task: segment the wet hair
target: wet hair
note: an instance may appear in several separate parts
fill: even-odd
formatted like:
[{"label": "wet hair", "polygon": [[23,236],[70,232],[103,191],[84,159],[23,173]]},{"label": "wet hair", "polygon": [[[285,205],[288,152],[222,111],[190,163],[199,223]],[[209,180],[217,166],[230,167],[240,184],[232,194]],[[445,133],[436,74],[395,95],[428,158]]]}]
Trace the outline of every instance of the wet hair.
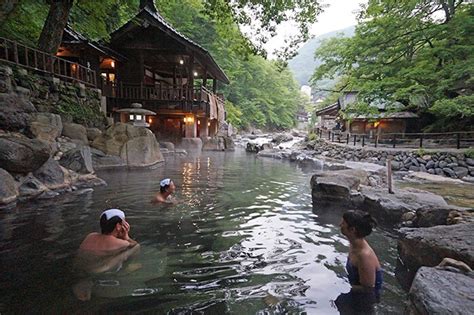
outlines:
[{"label": "wet hair", "polygon": [[349,227],[354,227],[356,232],[356,236],[360,238],[368,236],[377,225],[376,220],[369,214],[365,212],[358,210],[351,210],[343,213],[343,218]]},{"label": "wet hair", "polygon": [[167,192],[168,188],[170,187],[171,183],[173,183],[171,180],[169,185],[161,186],[160,187],[160,192],[163,193]]},{"label": "wet hair", "polygon": [[122,219],[118,216],[114,216],[108,220],[105,214],[104,214],[100,217],[100,221],[101,233],[104,234],[110,234],[114,230],[117,223],[121,223],[122,221]]}]

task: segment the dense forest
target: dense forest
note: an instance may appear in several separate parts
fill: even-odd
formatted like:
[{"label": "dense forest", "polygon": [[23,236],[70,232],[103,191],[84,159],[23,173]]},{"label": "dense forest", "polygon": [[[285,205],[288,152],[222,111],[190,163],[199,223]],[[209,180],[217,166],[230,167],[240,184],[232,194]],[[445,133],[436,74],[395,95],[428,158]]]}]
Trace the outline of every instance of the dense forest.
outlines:
[{"label": "dense forest", "polygon": [[370,112],[374,110],[369,104],[376,100],[383,100],[387,103],[402,103],[404,107],[391,109],[398,111],[411,111],[419,114],[421,127],[426,131],[474,130],[474,5],[472,1],[454,0],[413,0],[405,1],[383,0],[369,0],[367,5],[360,12],[354,36],[328,39],[316,51],[316,57],[322,62],[313,75],[313,81],[329,78],[340,77],[335,93],[331,96],[334,100],[341,91],[354,90],[359,91],[359,102],[346,110],[354,112]]},{"label": "dense forest", "polygon": [[[244,23],[253,23],[252,14],[259,13],[260,31],[270,37],[277,22],[289,19],[287,10],[299,8],[297,17],[301,24],[302,35],[292,45],[307,38],[307,24],[313,22],[319,12],[319,5],[315,2],[309,6],[299,1],[289,1],[284,4],[261,1],[248,1],[242,0],[234,2],[237,6],[230,6],[227,1],[215,0],[156,0],[155,4],[162,16],[179,31],[209,50],[231,81],[230,85],[218,87],[225,94],[228,119],[234,126],[242,128],[253,127],[271,129],[291,128],[295,122],[296,112],[301,101],[299,87],[292,74],[284,62],[267,60],[261,46],[267,40],[264,35],[252,42],[240,32],[238,25]],[[106,42],[109,34],[130,19],[137,12],[140,0],[107,0],[101,1],[75,0],[67,0],[69,14],[68,19],[73,28],[93,40],[102,40]],[[54,52],[55,46],[53,42],[52,48],[45,44],[45,36],[43,28],[53,1],[22,0],[5,2],[0,19],[0,36],[11,38]],[[279,55],[291,54],[291,46]]]}]

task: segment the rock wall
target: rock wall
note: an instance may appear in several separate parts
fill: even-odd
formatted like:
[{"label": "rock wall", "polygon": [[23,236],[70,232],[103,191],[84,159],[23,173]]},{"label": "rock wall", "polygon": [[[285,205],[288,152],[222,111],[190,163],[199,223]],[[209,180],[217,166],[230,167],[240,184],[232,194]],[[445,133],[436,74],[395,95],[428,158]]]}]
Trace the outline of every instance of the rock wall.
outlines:
[{"label": "rock wall", "polygon": [[[0,63],[0,129],[10,131],[31,132],[30,128],[34,130],[39,126],[31,126],[31,122],[35,113],[42,112],[54,113],[60,116],[63,123],[76,123],[91,127],[105,128],[106,118],[101,111],[101,93],[99,89],[86,87],[82,84],[65,82],[56,78],[41,76],[21,68],[11,67]],[[47,121],[43,120],[38,120],[42,128]]]},{"label": "rock wall", "polygon": [[428,152],[421,150],[396,150],[377,148],[357,148],[330,143],[324,140],[314,140],[306,143],[303,149],[310,150],[315,154],[333,158],[354,161],[362,161],[385,165],[387,157],[392,156],[392,169],[395,171],[419,171],[424,172],[472,181],[474,176],[474,159],[467,156],[462,151],[450,152],[445,152],[441,151],[437,152]]},{"label": "rock wall", "polygon": [[[33,198],[51,198],[61,193],[83,188],[106,184],[103,180],[94,175],[88,138],[96,136],[100,131],[92,126],[104,128],[105,116],[100,111],[101,93],[96,89],[89,89],[83,85],[64,82],[54,78],[43,77],[27,71],[0,64],[0,207],[13,204],[18,200],[25,200]],[[83,123],[85,126],[76,123]]]}]

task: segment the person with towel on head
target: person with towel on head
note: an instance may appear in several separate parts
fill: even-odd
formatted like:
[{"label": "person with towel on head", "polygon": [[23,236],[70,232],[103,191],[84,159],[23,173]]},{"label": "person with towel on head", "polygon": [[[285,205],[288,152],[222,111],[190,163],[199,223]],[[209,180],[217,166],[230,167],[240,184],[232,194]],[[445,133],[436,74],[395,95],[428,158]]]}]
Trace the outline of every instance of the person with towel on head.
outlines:
[{"label": "person with towel on head", "polygon": [[[72,289],[76,297],[82,301],[87,301],[91,299],[92,291],[95,282],[92,279],[95,275],[110,272],[117,272],[122,269],[123,263],[140,250],[140,245],[129,236],[130,229],[130,225],[125,219],[125,213],[119,209],[109,209],[102,212],[100,219],[100,223],[101,233],[94,232],[87,235],[81,244],[74,260],[74,266],[79,272],[81,279],[73,285]],[[140,267],[136,263],[134,267],[136,269]]]},{"label": "person with towel on head", "polygon": [[85,251],[92,252],[97,255],[110,255],[135,246],[138,244],[135,240],[131,239],[129,235],[130,229],[129,223],[125,219],[125,213],[119,209],[108,209],[103,212],[100,217],[100,221],[101,233],[95,232],[88,234],[80,246],[80,250]]},{"label": "person with towel on head", "polygon": [[151,202],[155,204],[158,203],[176,203],[176,200],[170,195],[172,194],[176,191],[176,187],[173,181],[169,178],[166,178],[160,181],[160,190],[155,196]]}]

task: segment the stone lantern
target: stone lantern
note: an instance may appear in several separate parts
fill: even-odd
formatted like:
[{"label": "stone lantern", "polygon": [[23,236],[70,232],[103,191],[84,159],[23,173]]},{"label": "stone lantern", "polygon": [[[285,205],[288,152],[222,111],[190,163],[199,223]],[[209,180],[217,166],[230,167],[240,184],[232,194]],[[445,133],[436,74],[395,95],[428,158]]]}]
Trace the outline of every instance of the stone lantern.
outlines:
[{"label": "stone lantern", "polygon": [[138,103],[132,103],[130,108],[126,108],[117,110],[117,112],[123,113],[125,114],[129,114],[129,119],[131,123],[135,126],[140,127],[150,127],[149,123],[147,123],[146,118],[146,116],[155,115],[156,115],[156,113],[152,111],[148,110],[142,108],[142,104]]}]

